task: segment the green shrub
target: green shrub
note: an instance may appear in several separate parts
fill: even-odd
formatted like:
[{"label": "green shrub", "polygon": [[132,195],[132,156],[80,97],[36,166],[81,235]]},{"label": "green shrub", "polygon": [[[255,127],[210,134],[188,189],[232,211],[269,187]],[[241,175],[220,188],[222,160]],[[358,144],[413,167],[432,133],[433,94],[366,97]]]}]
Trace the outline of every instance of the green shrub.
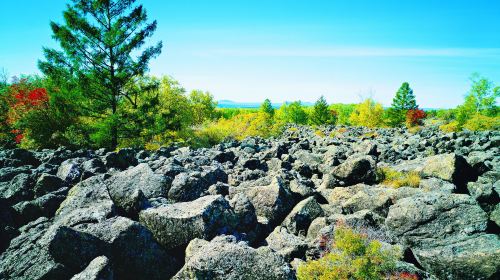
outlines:
[{"label": "green shrub", "polygon": [[400,250],[398,247],[384,248],[379,240],[370,240],[363,234],[357,233],[352,229],[342,224],[337,224],[334,233],[334,243],[330,252],[316,260],[309,260],[297,268],[297,278],[300,280],[314,280],[367,279],[377,280],[378,279],[385,279],[386,275],[394,270],[400,255]]},{"label": "green shrub", "polygon": [[418,187],[420,183],[421,178],[418,173],[413,171],[407,172],[400,172],[393,169],[389,167],[383,167],[378,169],[378,174],[382,184],[397,188],[405,186],[412,187]]}]

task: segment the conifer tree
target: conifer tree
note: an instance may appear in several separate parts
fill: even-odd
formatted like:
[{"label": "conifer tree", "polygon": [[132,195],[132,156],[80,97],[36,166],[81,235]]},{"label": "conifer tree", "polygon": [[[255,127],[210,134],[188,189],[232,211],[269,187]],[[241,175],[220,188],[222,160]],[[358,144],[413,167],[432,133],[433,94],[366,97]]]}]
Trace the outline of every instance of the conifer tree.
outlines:
[{"label": "conifer tree", "polygon": [[417,109],[418,107],[413,91],[410,87],[408,82],[404,82],[398,90],[395,97],[393,99],[391,107],[388,112],[390,124],[394,126],[399,126],[405,123],[406,117],[406,113],[410,110]]},{"label": "conifer tree", "polygon": [[141,5],[135,5],[135,0],[73,0],[64,13],[64,24],[50,23],[54,39],[59,42],[61,50],[44,48],[45,61],[39,61],[39,67],[46,76],[62,83],[70,79],[76,80],[79,90],[86,101],[82,106],[90,117],[102,119],[99,123],[108,125],[102,129],[102,134],[109,139],[109,145],[112,149],[117,147],[120,130],[126,122],[123,116],[118,115],[119,106],[125,101],[136,107],[137,97],[135,92],[127,91],[127,84],[148,71],[148,65],[150,60],[160,54],[162,46],[161,41],[153,46],[142,48],[146,39],[152,35],[157,25],[156,21],[147,22],[147,14]]},{"label": "conifer tree", "polygon": [[335,121],[331,112],[330,112],[328,104],[325,99],[323,95],[315,102],[311,116],[311,120],[312,124],[318,125],[331,124]]},{"label": "conifer tree", "polygon": [[265,99],[263,103],[262,103],[260,107],[260,111],[264,113],[271,118],[274,116],[275,110],[272,106],[272,104],[270,100],[269,99]]}]

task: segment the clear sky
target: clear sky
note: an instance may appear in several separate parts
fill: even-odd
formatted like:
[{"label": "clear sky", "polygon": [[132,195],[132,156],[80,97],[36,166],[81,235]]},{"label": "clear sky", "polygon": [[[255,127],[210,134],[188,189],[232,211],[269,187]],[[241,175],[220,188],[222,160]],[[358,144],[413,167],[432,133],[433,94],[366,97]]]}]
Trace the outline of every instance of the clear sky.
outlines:
[{"label": "clear sky", "polygon": [[[323,94],[331,102],[358,102],[363,97],[372,97],[387,106],[402,82],[408,81],[414,90],[421,107],[453,107],[461,103],[470,85],[469,78],[472,72],[478,72],[500,85],[500,0],[327,0],[323,1],[265,0],[188,0],[137,0],[145,6],[150,18],[158,20],[158,27],[152,42],[162,40],[164,44],[163,52],[151,65],[151,73],[155,75],[172,75],[187,89],[201,89],[210,91],[218,100],[225,99],[250,102],[269,98],[274,102],[297,100],[313,101]],[[42,46],[57,46],[51,38],[49,20],[61,22],[66,0],[28,0],[18,1],[0,0],[0,65],[11,75],[38,73],[36,63],[42,56]]]}]

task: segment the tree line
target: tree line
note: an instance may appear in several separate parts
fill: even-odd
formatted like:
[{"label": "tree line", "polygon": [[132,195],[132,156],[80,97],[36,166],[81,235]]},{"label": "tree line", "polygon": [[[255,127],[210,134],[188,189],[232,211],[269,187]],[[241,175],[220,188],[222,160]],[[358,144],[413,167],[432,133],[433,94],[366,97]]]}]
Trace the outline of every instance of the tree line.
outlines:
[{"label": "tree line", "polygon": [[259,110],[218,109],[211,93],[196,90],[188,93],[177,81],[170,77],[154,77],[147,75],[149,62],[161,53],[162,41],[146,47],[146,40],[152,36],[157,27],[157,21],[149,21],[146,10],[134,0],[125,1],[113,0],[73,0],[64,12],[64,23],[50,23],[54,39],[59,43],[59,49],[43,48],[44,58],[38,62],[42,76],[24,76],[8,80],[6,75],[0,75],[0,146],[20,146],[28,148],[54,148],[58,146],[108,148],[113,149],[126,146],[154,148],[176,142],[199,146],[210,145],[227,138],[240,138],[253,135],[266,137],[277,135],[287,123],[316,125],[335,124],[376,127],[420,126],[426,116],[437,119],[443,130],[456,131],[463,129],[496,129],[500,128],[497,102],[500,92],[500,88],[485,78],[478,75],[472,76],[472,86],[463,104],[452,110],[423,111],[418,105],[413,91],[408,83],[404,82],[396,93],[390,108],[386,109],[379,103],[369,98],[358,104],[328,104],[323,96],[311,107],[304,106],[298,101],[284,104],[275,110],[267,98]]}]

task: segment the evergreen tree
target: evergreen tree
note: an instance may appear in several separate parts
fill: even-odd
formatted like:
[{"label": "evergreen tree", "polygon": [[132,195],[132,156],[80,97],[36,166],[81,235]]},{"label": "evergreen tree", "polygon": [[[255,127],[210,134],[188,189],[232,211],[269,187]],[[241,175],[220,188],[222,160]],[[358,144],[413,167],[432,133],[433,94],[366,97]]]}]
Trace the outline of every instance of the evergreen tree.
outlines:
[{"label": "evergreen tree", "polygon": [[408,110],[417,109],[418,105],[416,103],[415,96],[412,89],[410,87],[408,82],[404,82],[401,86],[397,92],[395,97],[393,99],[391,107],[388,112],[391,125],[395,126],[399,126],[405,123],[406,118],[406,114]]},{"label": "evergreen tree", "polygon": [[314,104],[311,116],[311,120],[312,124],[318,125],[331,124],[335,122],[334,116],[331,112],[324,96],[321,96]]},{"label": "evergreen tree", "polygon": [[264,113],[268,116],[272,118],[274,116],[275,110],[272,105],[271,101],[269,99],[265,99],[265,101],[261,104],[260,109],[260,111]]},{"label": "evergreen tree", "polygon": [[[45,61],[39,61],[39,67],[45,75],[56,80],[58,76],[73,78],[77,81],[79,91],[86,101],[81,105],[89,117],[99,118],[101,136],[109,139],[111,149],[117,147],[120,130],[127,122],[125,116],[119,116],[119,107],[124,102],[130,103],[133,107],[137,106],[137,92],[127,90],[127,84],[147,72],[149,61],[161,53],[162,43],[142,49],[146,39],[152,35],[156,28],[156,21],[148,23],[146,12],[141,5],[134,5],[135,0],[73,0],[64,13],[64,24],[50,23],[54,39],[59,42],[62,50],[44,48]],[[59,78],[62,84],[64,79]]]}]

